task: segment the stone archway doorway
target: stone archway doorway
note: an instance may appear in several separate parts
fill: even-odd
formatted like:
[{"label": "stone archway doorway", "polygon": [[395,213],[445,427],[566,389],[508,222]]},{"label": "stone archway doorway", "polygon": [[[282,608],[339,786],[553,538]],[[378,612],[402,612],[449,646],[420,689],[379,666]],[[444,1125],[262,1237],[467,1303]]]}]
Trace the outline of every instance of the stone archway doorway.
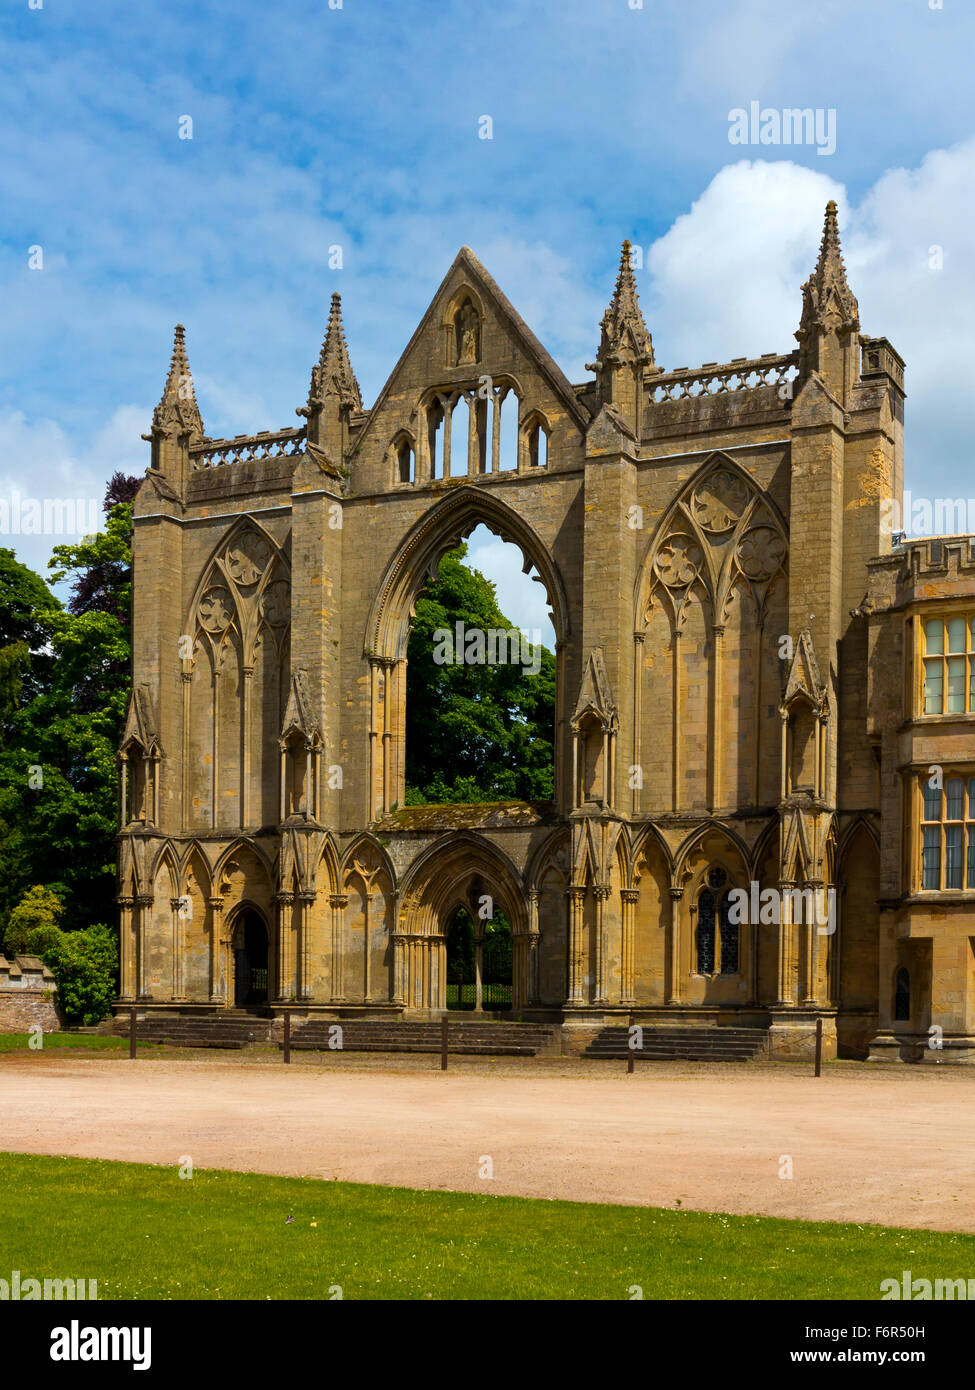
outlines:
[{"label": "stone archway doorway", "polygon": [[509,1011],[513,1005],[513,940],[510,924],[505,913],[499,907],[490,921],[475,923],[468,908],[457,908],[445,928],[446,954],[446,1008],[452,1011],[482,1012]]},{"label": "stone archway doorway", "polygon": [[234,975],[234,1005],[241,1008],[254,1007],[267,1004],[269,995],[268,973],[269,965],[268,936],[267,928],[261,916],[255,910],[247,909],[238,918],[233,935]]}]

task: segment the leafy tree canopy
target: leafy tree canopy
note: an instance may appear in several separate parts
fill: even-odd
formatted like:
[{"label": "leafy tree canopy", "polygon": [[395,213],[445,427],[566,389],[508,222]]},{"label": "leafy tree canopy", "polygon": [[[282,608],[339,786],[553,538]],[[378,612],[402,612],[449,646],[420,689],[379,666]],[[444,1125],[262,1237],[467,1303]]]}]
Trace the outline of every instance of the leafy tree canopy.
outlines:
[{"label": "leafy tree canopy", "polygon": [[417,601],[408,650],[406,733],[406,804],[510,800],[550,800],[554,794],[553,761],[555,702],[555,658],[543,647],[537,675],[519,664],[458,664],[437,662],[437,630],[456,631],[456,622],[463,622],[465,630],[510,630],[513,626],[499,609],[494,584],[464,563],[468,548],[464,544],[442,558],[438,576]]},{"label": "leafy tree canopy", "polygon": [[114,918],[117,816],[115,755],[122,728],[129,689],[131,582],[131,498],[140,480],[116,474],[107,488],[105,531],[55,548],[50,566],[54,583],[70,579],[72,595],[64,608],[43,581],[7,551],[0,551],[0,729],[0,926],[30,886],[43,883],[63,897],[67,929]]}]

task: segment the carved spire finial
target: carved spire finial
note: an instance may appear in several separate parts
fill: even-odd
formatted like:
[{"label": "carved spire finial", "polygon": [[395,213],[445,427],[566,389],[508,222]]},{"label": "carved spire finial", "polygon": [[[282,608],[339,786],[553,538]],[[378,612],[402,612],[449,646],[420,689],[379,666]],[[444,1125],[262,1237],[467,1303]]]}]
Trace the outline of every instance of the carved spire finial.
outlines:
[{"label": "carved spire finial", "polygon": [[342,322],[340,293],[334,292],[332,296],[328,323],[319,361],[313,369],[309,394],[309,407],[316,403],[321,404],[328,395],[337,395],[342,406],[350,406],[358,410],[362,410],[362,398],[358,382],[352,368]]},{"label": "carved spire finial", "polygon": [[806,333],[814,328],[859,331],[859,316],[858,303],[849,286],[840,246],[836,202],[830,199],[826,207],[824,226],[819,255],[815,269],[803,286],[803,307],[799,333]]},{"label": "carved spire finial", "polygon": [[182,324],[176,324],[173,349],[168,373],[162,396],[153,414],[153,432],[188,436],[195,440],[204,438],[203,422],[196,399],[193,381],[188,362],[185,345],[185,330]]},{"label": "carved spire finial", "polygon": [[632,262],[631,245],[628,239],[623,241],[620,264],[613,296],[601,322],[601,343],[597,361],[597,370],[609,357],[625,355],[628,360],[639,361],[645,365],[654,365],[652,340],[641,311]]}]

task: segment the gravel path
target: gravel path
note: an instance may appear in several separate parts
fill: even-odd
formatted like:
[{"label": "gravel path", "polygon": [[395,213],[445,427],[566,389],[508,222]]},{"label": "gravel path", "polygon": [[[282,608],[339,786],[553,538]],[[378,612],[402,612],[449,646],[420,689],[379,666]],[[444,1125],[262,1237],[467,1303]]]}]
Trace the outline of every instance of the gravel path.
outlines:
[{"label": "gravel path", "polygon": [[[631,1077],[617,1063],[507,1063],[458,1058],[443,1075],[432,1058],[308,1058],[286,1070],[274,1056],[142,1060],[26,1053],[0,1056],[0,1149],[170,1164],[189,1154],[197,1166],[407,1186],[590,1201],[675,1206],[722,1211],[975,1232],[975,1076],[960,1068],[836,1066],[817,1081],[807,1068],[642,1064]],[[793,1177],[780,1177],[789,1157]],[[494,1176],[481,1177],[489,1157]]]}]

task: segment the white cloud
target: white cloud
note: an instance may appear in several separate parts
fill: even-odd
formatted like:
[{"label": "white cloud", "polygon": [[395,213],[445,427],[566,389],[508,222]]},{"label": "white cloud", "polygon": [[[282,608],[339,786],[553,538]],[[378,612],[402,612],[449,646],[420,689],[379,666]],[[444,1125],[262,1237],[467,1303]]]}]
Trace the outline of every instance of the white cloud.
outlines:
[{"label": "white cloud", "polygon": [[[148,461],[147,446],[139,439],[150,415],[143,407],[124,406],[117,409],[81,452],[77,450],[62,427],[50,419],[31,420],[20,411],[0,411],[0,459],[4,460],[0,486],[0,546],[15,549],[18,559],[46,578],[48,562],[53,546],[68,542],[103,524],[102,505],[107,481],[116,470],[135,475],[143,473]],[[48,534],[37,534],[37,528],[43,526],[46,509]]]},{"label": "white cloud", "polygon": [[[932,151],[917,168],[889,170],[852,206],[844,188],[827,175],[789,162],[744,161],[721,169],[692,207],[650,248],[644,303],[659,363],[666,368],[792,349],[801,311],[800,288],[815,264],[825,204],[830,197],[837,199],[844,257],[865,333],[889,338],[906,362],[906,478],[917,493],[922,476],[927,493],[975,491],[971,483],[971,364],[975,351],[975,138],[947,149]],[[943,248],[944,269],[931,269],[932,247]]]}]

